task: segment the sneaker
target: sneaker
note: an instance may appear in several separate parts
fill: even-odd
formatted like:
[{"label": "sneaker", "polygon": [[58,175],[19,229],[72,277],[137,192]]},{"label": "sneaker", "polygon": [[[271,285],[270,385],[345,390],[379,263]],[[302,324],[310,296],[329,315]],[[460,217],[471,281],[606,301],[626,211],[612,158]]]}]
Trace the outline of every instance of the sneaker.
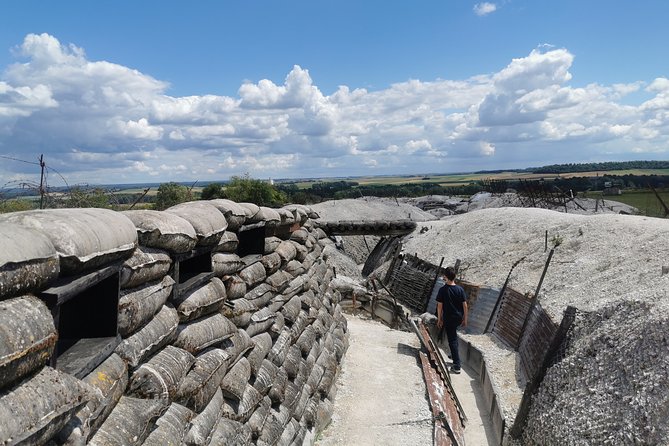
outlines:
[{"label": "sneaker", "polygon": [[461,368],[453,366],[451,367],[450,368],[450,372],[454,374],[460,374],[461,372]]}]

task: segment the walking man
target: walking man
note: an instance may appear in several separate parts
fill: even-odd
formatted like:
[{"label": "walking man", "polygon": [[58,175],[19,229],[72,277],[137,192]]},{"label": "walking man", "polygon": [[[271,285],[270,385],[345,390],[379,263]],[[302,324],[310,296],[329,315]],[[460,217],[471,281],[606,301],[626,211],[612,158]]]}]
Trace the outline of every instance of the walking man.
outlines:
[{"label": "walking man", "polygon": [[458,326],[466,327],[467,321],[468,309],[466,299],[466,295],[463,288],[454,282],[456,274],[454,267],[447,267],[444,276],[446,283],[443,287],[441,287],[436,298],[437,304],[437,315],[438,319],[437,326],[439,330],[445,329],[451,353],[453,365],[450,369],[452,373],[460,374],[461,364],[458,347],[458,339],[456,330]]}]

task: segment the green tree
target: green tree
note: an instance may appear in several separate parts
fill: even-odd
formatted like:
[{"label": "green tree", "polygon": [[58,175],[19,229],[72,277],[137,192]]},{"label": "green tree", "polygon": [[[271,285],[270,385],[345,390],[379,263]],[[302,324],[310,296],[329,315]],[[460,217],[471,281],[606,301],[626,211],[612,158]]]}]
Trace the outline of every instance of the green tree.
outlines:
[{"label": "green tree", "polygon": [[70,208],[111,208],[111,194],[106,189],[100,188],[89,188],[81,186],[77,186],[70,189],[66,199],[63,201],[62,206]]},{"label": "green tree", "polygon": [[163,210],[169,207],[189,200],[191,196],[190,192],[187,187],[174,182],[170,182],[168,183],[163,183],[159,186],[156,199],[155,208],[158,210]]},{"label": "green tree", "polygon": [[243,177],[233,176],[225,189],[225,194],[227,198],[237,202],[249,202],[254,203],[260,206],[277,206],[286,203],[286,195],[277,189],[271,184],[265,181],[250,178],[249,174],[245,174]]},{"label": "green tree", "polygon": [[221,198],[226,198],[225,193],[221,184],[217,183],[211,183],[203,188],[201,195],[201,199],[206,200]]},{"label": "green tree", "polygon": [[0,200],[0,213],[6,213],[22,211],[34,209],[37,207],[35,202],[25,199],[20,199],[16,198],[18,199]]}]

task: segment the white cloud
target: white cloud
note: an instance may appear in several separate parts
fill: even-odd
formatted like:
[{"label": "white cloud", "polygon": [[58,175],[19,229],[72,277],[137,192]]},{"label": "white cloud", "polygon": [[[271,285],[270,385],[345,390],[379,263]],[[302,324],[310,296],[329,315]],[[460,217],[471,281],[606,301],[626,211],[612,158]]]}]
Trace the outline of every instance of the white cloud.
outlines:
[{"label": "white cloud", "polygon": [[477,3],[474,7],[473,9],[475,14],[479,16],[484,16],[491,13],[496,11],[498,9],[497,8],[496,4],[487,2],[482,2],[484,3]]},{"label": "white cloud", "polygon": [[[6,68],[0,79],[0,152],[31,161],[44,152],[48,164],[75,182],[141,182],[148,174],[159,180],[196,180],[219,179],[244,173],[273,178],[364,174],[368,168],[380,173],[417,172],[499,168],[593,159],[606,152],[629,156],[642,147],[645,153],[658,154],[656,148],[669,147],[669,79],[663,78],[626,84],[571,86],[574,57],[568,50],[546,46],[514,59],[494,73],[458,80],[407,80],[376,91],[343,87],[327,97],[319,90],[305,68],[295,65],[280,85],[268,79],[241,84],[238,98],[212,95],[177,97],[166,95],[168,84],[138,71],[109,62],[88,60],[83,49],[62,44],[54,37],[44,34],[27,36],[16,54],[22,60]],[[2,178],[11,178],[27,170],[25,165],[3,162]],[[620,99],[642,89],[647,101],[634,105]]]}]

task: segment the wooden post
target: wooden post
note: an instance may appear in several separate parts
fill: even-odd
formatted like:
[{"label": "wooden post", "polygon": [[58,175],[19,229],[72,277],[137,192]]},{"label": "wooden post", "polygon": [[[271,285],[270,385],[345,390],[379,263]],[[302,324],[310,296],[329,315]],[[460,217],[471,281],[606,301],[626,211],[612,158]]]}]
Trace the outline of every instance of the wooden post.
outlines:
[{"label": "wooden post", "polygon": [[484,333],[487,333],[489,330],[502,298],[506,289],[512,273],[516,266],[526,258],[522,256],[522,258],[515,262],[512,266],[503,285],[502,289],[501,289],[489,319],[484,330]]},{"label": "wooden post", "polygon": [[442,266],[444,261],[444,257],[442,257],[438,268],[432,283],[430,290],[431,290],[430,294],[426,300],[424,305],[423,312],[426,312],[428,308],[432,290],[434,290],[434,287],[437,281],[441,271]]},{"label": "wooden post", "polygon": [[548,244],[548,230],[546,230],[545,233],[545,248],[544,252],[548,251],[547,250]]},{"label": "wooden post", "polygon": [[516,347],[516,351],[517,351],[521,343],[526,328],[532,313],[536,305],[538,299],[538,295],[542,285],[550,263],[555,250],[553,247],[549,253],[547,260],[538,285],[532,299],[530,307],[526,316],[522,327],[520,331],[520,336]]}]

